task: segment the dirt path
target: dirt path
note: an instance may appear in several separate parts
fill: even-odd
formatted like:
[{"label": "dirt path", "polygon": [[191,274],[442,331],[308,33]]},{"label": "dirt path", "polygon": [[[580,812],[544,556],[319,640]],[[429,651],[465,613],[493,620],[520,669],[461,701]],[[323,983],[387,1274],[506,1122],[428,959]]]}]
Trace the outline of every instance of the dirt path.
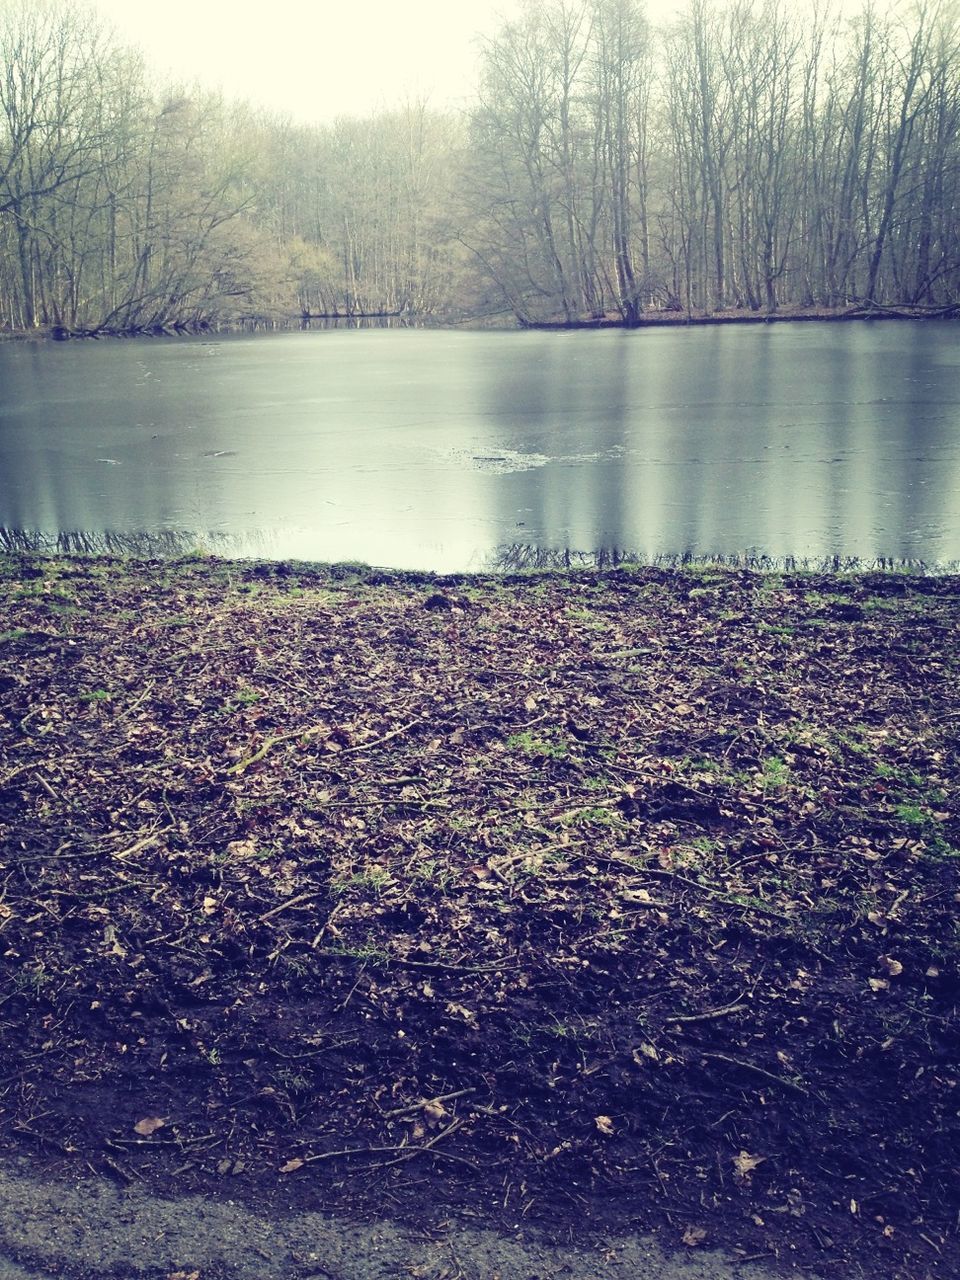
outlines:
[{"label": "dirt path", "polygon": [[272,1221],[230,1201],[219,1203],[198,1195],[165,1201],[138,1190],[124,1192],[111,1183],[90,1179],[77,1183],[38,1183],[10,1162],[0,1165],[0,1280],[43,1280],[53,1274],[66,1280],[187,1280],[196,1273],[198,1280],[491,1280],[703,1280],[779,1280],[786,1276],[814,1278],[815,1272],[790,1268],[774,1272],[757,1262],[738,1263],[723,1254],[708,1251],[669,1256],[649,1236],[613,1236],[579,1248],[553,1245],[527,1230],[508,1234],[450,1223],[425,1234],[386,1222],[362,1226],[313,1212]]}]

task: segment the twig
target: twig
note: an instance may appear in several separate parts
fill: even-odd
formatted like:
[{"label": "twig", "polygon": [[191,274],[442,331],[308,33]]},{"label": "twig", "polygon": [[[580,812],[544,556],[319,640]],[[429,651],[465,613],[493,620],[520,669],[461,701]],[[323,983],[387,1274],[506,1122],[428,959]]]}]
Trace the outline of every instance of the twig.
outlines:
[{"label": "twig", "polygon": [[53,788],[39,772],[35,772],[33,776],[35,780],[52,799],[59,801],[60,798]]},{"label": "twig", "polygon": [[462,1127],[467,1122],[465,1117],[452,1122],[447,1128],[439,1132],[430,1140],[416,1147],[410,1148],[400,1148],[406,1152],[392,1160],[383,1163],[378,1167],[386,1168],[405,1163],[419,1155],[430,1151],[440,1142]]},{"label": "twig", "polygon": [[361,969],[354,983],[346,997],[335,1007],[335,1012],[340,1013],[347,1007],[360,984],[366,971],[366,963],[361,968]]},{"label": "twig", "polygon": [[20,774],[36,766],[34,761],[30,761],[12,770],[11,772],[0,778],[0,788],[4,788],[16,777]]},{"label": "twig", "polygon": [[682,1015],[675,1015],[668,1017],[667,1021],[686,1024],[715,1019],[743,1011],[749,1007],[742,1003],[734,1003],[721,1008],[696,1014]]},{"label": "twig", "polygon": [[394,1118],[413,1113],[428,1105],[446,1102],[475,1093],[477,1088],[471,1087],[425,1099],[409,1105],[381,1113],[384,1118]]},{"label": "twig", "polygon": [[169,825],[148,834],[137,841],[126,849],[111,855],[119,859],[123,859],[128,857],[155,843],[164,834],[165,834],[173,828]]},{"label": "twig", "polygon": [[367,741],[352,747],[346,748],[337,754],[344,755],[366,750],[384,743],[407,731],[427,718],[426,714],[417,717],[412,721],[396,729],[380,738]]},{"label": "twig", "polygon": [[263,759],[273,747],[283,742],[298,739],[305,740],[323,732],[328,727],[325,725],[316,725],[310,727],[268,737],[256,752],[240,761],[226,771],[227,776],[239,775],[252,765]]},{"label": "twig", "polygon": [[452,964],[436,961],[418,961],[385,953],[376,955],[366,954],[354,954],[346,950],[325,949],[316,952],[320,957],[333,959],[361,961],[365,963],[383,963],[434,971],[468,973],[487,973],[511,971],[520,967],[517,963],[504,964],[498,963],[486,965]]},{"label": "twig", "polygon": [[112,1172],[116,1174],[122,1181],[128,1184],[133,1181],[134,1175],[129,1171],[108,1155],[101,1153],[100,1158],[101,1162]]},{"label": "twig", "polygon": [[124,709],[123,714],[129,716],[135,712],[151,693],[156,684],[156,680],[153,679],[148,682],[140,696],[128,707]]},{"label": "twig", "polygon": [[[694,888],[706,895],[717,898],[731,906],[737,907],[776,919],[790,919],[786,913],[779,912],[755,902],[741,902],[733,892],[704,885],[679,873],[659,868],[632,866],[632,869],[638,878],[644,875],[658,876],[662,878],[672,879]],[[607,857],[607,861],[627,865],[623,859]]]},{"label": "twig", "polygon": [[705,1059],[722,1062],[742,1069],[760,1076],[787,1089],[795,1092],[805,1097],[809,1097],[809,1091],[801,1085],[772,1073],[750,1062],[711,1052],[704,1052],[698,1055]]},{"label": "twig", "polygon": [[295,906],[300,905],[305,902],[317,898],[319,890],[312,890],[289,899],[261,915],[258,919],[258,923],[262,923],[275,916]]},{"label": "twig", "polygon": [[389,1153],[393,1153],[402,1149],[399,1145],[391,1146],[375,1146],[351,1148],[324,1152],[300,1158],[304,1165],[347,1156]]}]

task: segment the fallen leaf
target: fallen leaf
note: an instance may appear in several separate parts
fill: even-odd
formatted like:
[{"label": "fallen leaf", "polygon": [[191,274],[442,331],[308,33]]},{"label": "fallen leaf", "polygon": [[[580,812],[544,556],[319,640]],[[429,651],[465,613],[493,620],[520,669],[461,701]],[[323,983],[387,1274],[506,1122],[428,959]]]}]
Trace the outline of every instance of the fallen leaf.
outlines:
[{"label": "fallen leaf", "polygon": [[424,1116],[429,1126],[433,1129],[441,1121],[447,1117],[448,1113],[441,1103],[437,1102],[429,1102],[423,1108]]},{"label": "fallen leaf", "polygon": [[894,977],[900,976],[903,972],[903,966],[901,962],[889,956],[884,955],[880,957],[882,963],[890,975]]},{"label": "fallen leaf", "polygon": [[889,982],[884,979],[868,978],[868,984],[874,992],[877,992],[889,989]]},{"label": "fallen leaf", "polygon": [[765,1156],[751,1154],[742,1149],[739,1154],[732,1158],[735,1173],[735,1177],[745,1179],[762,1163],[766,1160]]},{"label": "fallen leaf", "polygon": [[682,1237],[682,1242],[689,1247],[697,1247],[706,1239],[707,1232],[704,1227],[686,1227]]},{"label": "fallen leaf", "polygon": [[621,900],[630,903],[640,903],[644,904],[652,902],[651,894],[645,889],[642,888],[634,890],[623,890],[620,895]]},{"label": "fallen leaf", "polygon": [[205,915],[213,914],[217,910],[218,904],[217,898],[208,896],[203,898],[202,906],[202,910]]},{"label": "fallen leaf", "polygon": [[295,1171],[304,1166],[304,1160],[299,1158],[295,1158],[290,1160],[280,1167],[279,1172],[282,1174],[287,1174]]},{"label": "fallen leaf", "polygon": [[148,1137],[165,1126],[166,1120],[162,1118],[144,1118],[138,1122],[133,1126],[136,1133],[141,1136]]},{"label": "fallen leaf", "polygon": [[245,840],[232,841],[227,844],[226,851],[234,857],[239,859],[249,857],[254,857],[258,851],[258,842],[254,839],[247,839]]},{"label": "fallen leaf", "polygon": [[642,1057],[655,1062],[660,1061],[660,1056],[656,1048],[652,1045],[648,1043],[643,1043],[634,1049],[632,1054],[634,1062],[638,1065],[642,1065]]},{"label": "fallen leaf", "polygon": [[614,1123],[610,1116],[600,1115],[595,1118],[595,1124],[597,1129],[606,1136],[614,1136],[615,1132]]},{"label": "fallen leaf", "polygon": [[477,1014],[461,1004],[454,1002],[448,1002],[445,1009],[448,1014],[461,1018],[470,1025],[476,1025],[477,1021]]}]

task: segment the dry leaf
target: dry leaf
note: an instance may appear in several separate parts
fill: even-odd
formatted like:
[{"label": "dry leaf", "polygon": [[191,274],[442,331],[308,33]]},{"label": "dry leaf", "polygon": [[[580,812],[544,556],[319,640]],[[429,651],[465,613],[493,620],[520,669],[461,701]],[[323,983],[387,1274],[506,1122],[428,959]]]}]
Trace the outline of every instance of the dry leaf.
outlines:
[{"label": "dry leaf", "polygon": [[202,906],[202,910],[205,915],[213,914],[217,910],[218,904],[218,899],[208,896],[203,898]]},{"label": "dry leaf", "polygon": [[258,851],[258,845],[256,839],[248,839],[244,840],[232,841],[227,844],[226,849],[233,857],[238,858],[254,857]]},{"label": "dry leaf", "polygon": [[682,1237],[682,1242],[689,1247],[697,1247],[706,1239],[707,1232],[704,1227],[686,1227]]},{"label": "dry leaf", "polygon": [[877,992],[889,989],[889,982],[884,979],[868,978],[868,984],[874,992]]},{"label": "dry leaf", "polygon": [[606,1136],[614,1136],[615,1132],[614,1124],[612,1118],[604,1115],[595,1117],[595,1124],[597,1129]]},{"label": "dry leaf", "polygon": [[477,1014],[461,1004],[454,1002],[448,1002],[445,1008],[446,1012],[453,1016],[461,1018],[470,1025],[476,1025],[477,1021]]},{"label": "dry leaf", "polygon": [[644,888],[630,890],[623,890],[620,896],[623,901],[635,903],[650,903],[652,900],[650,893]]},{"label": "dry leaf", "polygon": [[895,977],[900,976],[903,972],[903,966],[901,962],[889,956],[884,955],[880,957],[881,961],[886,969],[890,976]]},{"label": "dry leaf", "polygon": [[441,1103],[437,1102],[429,1102],[423,1107],[424,1116],[428,1124],[431,1128],[435,1128],[441,1121],[447,1117],[448,1113]]},{"label": "dry leaf", "polygon": [[166,1120],[162,1118],[144,1118],[138,1122],[133,1126],[136,1133],[141,1136],[148,1137],[165,1126]]},{"label": "dry leaf", "polygon": [[194,1271],[188,1272],[182,1270],[167,1274],[167,1280],[200,1280],[201,1275],[200,1271]]},{"label": "dry leaf", "polygon": [[295,1171],[304,1166],[304,1160],[299,1158],[295,1158],[290,1160],[280,1167],[279,1172],[282,1174],[287,1174]]},{"label": "dry leaf", "polygon": [[732,1158],[736,1178],[746,1178],[762,1163],[766,1160],[765,1156],[751,1154],[741,1149],[739,1154]]},{"label": "dry leaf", "polygon": [[652,1045],[648,1043],[644,1043],[633,1049],[633,1061],[638,1065],[643,1065],[642,1058],[645,1058],[655,1062],[659,1061],[660,1056],[656,1048]]}]

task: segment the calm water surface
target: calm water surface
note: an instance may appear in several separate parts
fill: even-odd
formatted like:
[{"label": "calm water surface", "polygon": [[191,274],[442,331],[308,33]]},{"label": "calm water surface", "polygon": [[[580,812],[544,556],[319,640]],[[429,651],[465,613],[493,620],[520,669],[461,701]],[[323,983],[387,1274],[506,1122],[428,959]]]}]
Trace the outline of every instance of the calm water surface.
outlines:
[{"label": "calm water surface", "polygon": [[705,556],[918,561],[945,566],[960,561],[960,327],[946,323],[874,323],[560,333],[347,331],[210,339],[0,344],[0,538],[47,544],[71,534],[70,545],[204,546],[227,554],[360,561],[389,566],[459,571],[560,555]]}]

